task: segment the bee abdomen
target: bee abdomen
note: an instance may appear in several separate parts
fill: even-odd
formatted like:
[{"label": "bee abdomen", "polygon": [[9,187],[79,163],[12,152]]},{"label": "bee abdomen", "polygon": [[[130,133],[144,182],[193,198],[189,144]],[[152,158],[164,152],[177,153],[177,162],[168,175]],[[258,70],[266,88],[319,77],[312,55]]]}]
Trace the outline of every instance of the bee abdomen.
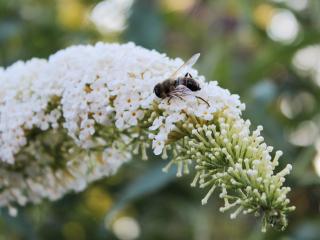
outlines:
[{"label": "bee abdomen", "polygon": [[186,77],[182,77],[184,78],[179,78],[176,80],[176,84],[179,85],[183,85],[185,86],[192,91],[197,91],[201,89],[198,83],[192,78]]},{"label": "bee abdomen", "polygon": [[197,91],[201,89],[198,82],[197,82],[193,79],[192,78],[188,78],[187,81],[187,87],[192,91]]}]

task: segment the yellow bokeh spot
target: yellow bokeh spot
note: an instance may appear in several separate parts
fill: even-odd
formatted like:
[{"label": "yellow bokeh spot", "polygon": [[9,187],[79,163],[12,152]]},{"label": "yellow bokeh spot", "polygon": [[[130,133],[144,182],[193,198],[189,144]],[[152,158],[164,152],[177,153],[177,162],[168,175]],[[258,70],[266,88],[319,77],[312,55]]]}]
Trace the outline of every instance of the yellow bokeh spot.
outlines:
[{"label": "yellow bokeh spot", "polygon": [[84,4],[82,4],[80,0],[59,0],[57,6],[58,20],[60,24],[67,28],[74,29],[80,28],[85,22],[86,16],[86,8]]},{"label": "yellow bokeh spot", "polygon": [[81,224],[80,224],[76,222],[69,222],[64,225],[62,230],[62,234],[66,240],[73,240],[75,239],[80,240],[85,240],[86,238],[86,234],[84,229]]},{"label": "yellow bokeh spot", "polygon": [[91,211],[94,216],[100,217],[104,216],[112,204],[112,200],[110,196],[107,192],[102,189],[98,187],[93,187],[95,188],[91,188],[86,194],[86,198],[85,201],[87,208]]},{"label": "yellow bokeh spot", "polygon": [[275,12],[275,11],[274,7],[268,4],[259,4],[254,10],[253,15],[253,19],[256,25],[263,29],[267,29],[265,28],[270,24],[272,17]]},{"label": "yellow bokeh spot", "polygon": [[184,11],[189,9],[195,4],[195,0],[162,0],[160,2],[165,9],[169,11]]}]

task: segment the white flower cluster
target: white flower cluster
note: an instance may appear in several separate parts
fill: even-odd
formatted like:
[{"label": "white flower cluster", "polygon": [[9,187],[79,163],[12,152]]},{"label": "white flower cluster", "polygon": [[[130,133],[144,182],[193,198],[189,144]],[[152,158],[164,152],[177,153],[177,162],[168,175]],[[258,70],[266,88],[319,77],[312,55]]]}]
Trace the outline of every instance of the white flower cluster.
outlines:
[{"label": "white flower cluster", "polygon": [[320,54],[320,45],[311,45],[297,51],[295,54],[292,62],[294,66],[298,72],[300,74],[304,77],[306,76],[310,76],[315,83],[319,86],[320,86],[320,64],[318,58],[319,60]]},{"label": "white flower cluster", "polygon": [[0,156],[1,160],[10,164],[14,163],[14,156],[19,150],[23,146],[28,142],[25,136],[25,131],[36,127],[44,131],[50,127],[57,128],[57,119],[61,116],[59,109],[54,109],[50,112],[45,111],[46,107],[51,96],[59,94],[54,87],[54,83],[50,83],[49,78],[43,76],[48,66],[45,60],[34,59],[26,63],[22,62],[17,62],[5,70],[2,70],[0,74],[0,81],[2,85],[0,92],[0,142],[1,146],[0,151]]},{"label": "white flower cluster", "polygon": [[3,167],[0,171],[1,175],[1,182],[0,186],[2,190],[0,194],[0,206],[8,206],[10,215],[14,216],[18,214],[15,205],[25,206],[29,202],[38,203],[44,198],[54,201],[60,198],[69,191],[73,190],[77,192],[85,189],[88,183],[106,176],[114,174],[121,165],[124,162],[130,159],[130,154],[118,150],[114,148],[107,148],[100,154],[94,154],[90,155],[82,154],[78,154],[69,159],[65,167],[56,169],[49,164],[42,166],[41,159],[31,161],[22,169],[12,169]]},{"label": "white flower cluster", "polygon": [[126,23],[128,16],[129,18],[130,9],[134,2],[134,0],[105,0],[98,3],[91,12],[90,19],[95,25],[99,31],[103,34],[111,34],[117,32],[123,31],[126,27]]},{"label": "white flower cluster", "polygon": [[[193,186],[199,180],[201,187],[208,186],[212,187],[203,203],[207,201],[215,187],[221,187],[224,193],[229,190],[228,185],[243,184],[242,188],[251,187],[253,192],[254,179],[268,186],[279,182],[281,187],[288,169],[274,176],[270,154],[271,148],[263,144],[263,138],[259,136],[260,128],[251,137],[248,122],[241,119],[241,112],[244,108],[237,95],[231,95],[229,91],[219,87],[216,82],[206,83],[204,77],[198,75],[196,69],[187,70],[200,85],[201,90],[182,98],[165,99],[158,99],[153,92],[154,86],[167,78],[184,63],[181,59],[170,59],[163,54],[136,46],[131,43],[121,45],[100,43],[93,45],[75,46],[59,51],[47,60],[33,59],[27,62],[18,62],[7,68],[0,71],[0,80],[2,87],[0,91],[0,167],[1,177],[0,206],[8,206],[12,215],[16,213],[14,205],[24,205],[28,202],[36,203],[45,198],[56,200],[70,190],[81,191],[91,181],[115,173],[120,165],[130,159],[131,153],[141,153],[142,159],[147,159],[146,149],[152,145],[154,154],[168,158],[168,152],[173,154],[173,159],[169,165],[175,162],[178,166],[178,175],[189,172],[189,168],[195,161],[197,174]],[[248,211],[253,205],[248,192],[248,199],[241,199],[232,205],[241,204],[241,211]],[[240,176],[244,169],[246,177],[253,180],[243,182],[235,177],[230,179],[229,175]],[[283,188],[276,195],[278,200],[282,197],[285,201],[287,189]],[[271,201],[267,206],[269,211],[280,205]],[[263,203],[258,199],[253,207],[261,210]],[[271,190],[260,187],[261,198]],[[275,211],[279,214],[287,206],[287,202]]]},{"label": "white flower cluster", "polygon": [[[197,117],[207,120],[211,120],[214,113],[226,108],[232,114],[239,116],[243,106],[238,99],[238,95],[232,95],[227,91],[217,86],[216,82],[204,83],[204,77],[198,78],[202,88],[197,94],[202,96],[210,103],[210,107],[193,97],[186,97],[184,102],[174,98],[170,104],[166,101],[159,102],[153,92],[154,85],[164,80],[183,63],[180,59],[170,60],[164,55],[138,47],[130,43],[125,45],[99,43],[94,46],[75,46],[60,51],[50,57],[48,61],[35,59],[25,63],[19,62],[2,71],[0,80],[3,86],[0,97],[1,125],[1,160],[10,163],[14,163],[14,156],[22,146],[26,144],[25,131],[34,128],[39,128],[44,131],[51,127],[58,128],[58,119],[63,115],[63,121],[62,125],[77,144],[84,148],[89,148],[94,145],[92,136],[95,132],[95,124],[108,125],[115,124],[118,129],[123,130],[137,125],[138,121],[144,118],[145,110],[153,109],[153,102],[159,103],[158,107],[166,117],[163,123],[164,117],[156,118],[150,128],[152,130],[160,129],[156,136],[151,136],[154,140],[153,145],[164,145],[166,137],[173,127],[175,122],[183,120],[189,114],[193,114]],[[59,101],[53,109],[48,109],[48,105],[55,100]],[[197,79],[196,70],[189,70]],[[114,123],[110,121],[114,114]],[[161,150],[156,149],[155,152],[161,152]]]}]

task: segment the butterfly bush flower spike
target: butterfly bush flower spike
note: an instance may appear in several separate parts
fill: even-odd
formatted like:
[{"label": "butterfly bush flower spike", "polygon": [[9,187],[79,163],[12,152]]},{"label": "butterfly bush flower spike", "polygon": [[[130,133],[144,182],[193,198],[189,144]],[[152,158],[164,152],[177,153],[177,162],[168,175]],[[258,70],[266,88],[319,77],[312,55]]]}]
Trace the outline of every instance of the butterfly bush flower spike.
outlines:
[{"label": "butterfly bush flower spike", "polygon": [[163,170],[167,170],[173,165],[177,165],[177,177],[186,174],[194,174],[194,179],[190,186],[208,190],[201,202],[206,205],[211,195],[216,194],[225,202],[220,211],[231,211],[230,217],[234,220],[240,213],[262,215],[262,230],[265,231],[268,226],[284,229],[287,225],[287,214],[294,209],[286,195],[291,189],[282,185],[292,168],[290,164],[280,171],[276,169],[282,151],[272,154],[273,148],[264,144],[264,139],[260,134],[263,128],[259,125],[255,131],[250,131],[250,121],[240,117],[244,107],[237,95],[232,95],[229,91],[218,86],[216,82],[208,82],[192,68],[187,70],[199,84],[201,90],[187,94],[181,99],[177,97],[170,100],[157,98],[153,91],[155,85],[162,82],[184,63],[181,59],[170,59],[165,55],[136,46],[131,43],[121,45],[115,44],[98,43],[94,45],[83,45],[70,47],[54,54],[47,59],[33,59],[26,62],[19,61],[5,69],[0,69],[1,88],[0,93],[0,170],[1,174],[0,206],[7,207],[11,215],[17,215],[17,207],[32,203],[39,203],[42,199],[57,200],[69,191],[82,191],[90,182],[115,173],[122,164],[130,159],[133,154],[140,154],[143,159],[147,159],[147,149],[152,148],[154,154],[171,160]]}]

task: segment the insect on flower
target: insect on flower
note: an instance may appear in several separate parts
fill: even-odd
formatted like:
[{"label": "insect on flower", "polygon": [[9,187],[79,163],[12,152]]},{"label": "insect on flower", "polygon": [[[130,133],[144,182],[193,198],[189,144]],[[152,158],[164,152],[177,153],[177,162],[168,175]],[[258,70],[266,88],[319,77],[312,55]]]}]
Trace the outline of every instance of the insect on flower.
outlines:
[{"label": "insect on flower", "polygon": [[[200,56],[200,53],[198,53],[193,55],[190,59],[177,69],[169,78],[162,82],[155,85],[154,92],[158,98],[164,99],[168,97],[168,102],[170,105],[170,100],[175,97],[179,98],[179,99],[183,100],[183,96],[193,95],[192,92],[197,91],[201,89],[198,82],[193,78],[188,71],[182,78],[177,76],[184,70],[193,66],[196,62]],[[195,96],[196,98],[201,100],[209,106],[211,105],[200,96]]]}]

